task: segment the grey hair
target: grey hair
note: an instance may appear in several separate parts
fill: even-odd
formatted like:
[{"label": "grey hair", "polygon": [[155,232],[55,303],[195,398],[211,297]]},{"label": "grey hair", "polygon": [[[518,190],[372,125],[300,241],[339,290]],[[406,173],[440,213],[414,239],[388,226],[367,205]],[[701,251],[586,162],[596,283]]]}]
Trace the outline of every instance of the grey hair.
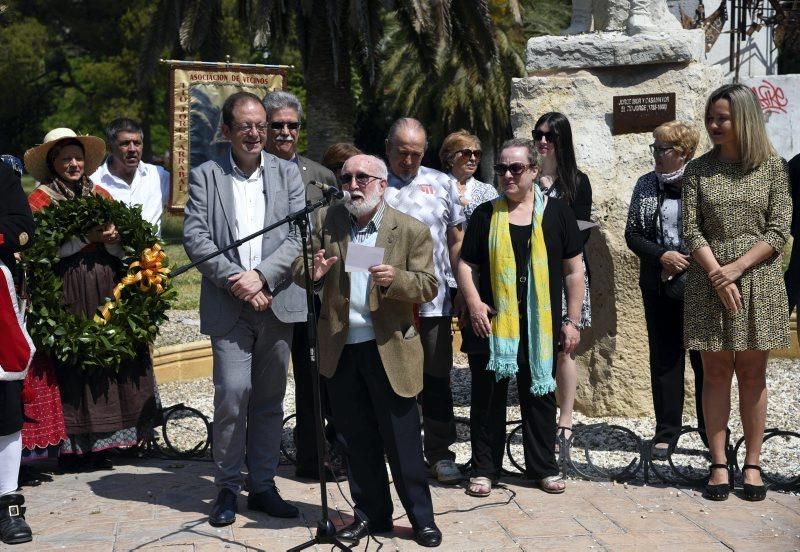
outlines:
[{"label": "grey hair", "polygon": [[540,156],[535,144],[531,139],[521,138],[514,138],[504,141],[500,149],[501,153],[505,149],[521,147],[528,149],[528,162],[531,166],[538,167],[540,166]]},{"label": "grey hair", "polygon": [[105,130],[108,145],[115,142],[118,134],[122,132],[136,133],[143,137],[143,133],[141,125],[135,120],[128,118],[123,117],[112,120],[108,125]]},{"label": "grey hair", "polygon": [[396,120],[391,126],[388,132],[387,139],[389,143],[394,144],[394,139],[401,130],[416,132],[421,132],[425,138],[426,149],[427,147],[427,134],[424,127],[421,122],[414,118],[408,117],[404,117]]},{"label": "grey hair", "polygon": [[266,111],[268,122],[271,117],[272,113],[278,110],[289,108],[294,109],[297,113],[299,119],[302,119],[302,107],[300,102],[296,96],[286,91],[272,91],[265,96],[262,102]]},{"label": "grey hair", "polygon": [[388,180],[388,169],[386,163],[380,158],[376,156],[369,155],[368,157],[370,161],[374,166],[377,174],[373,175],[382,179],[383,180]]},{"label": "grey hair", "polygon": [[374,168],[377,174],[371,175],[387,181],[388,177],[388,168],[384,161],[380,158],[372,155],[362,154],[358,154],[346,160],[342,168],[343,171],[345,165],[351,161],[354,157],[364,157]]}]

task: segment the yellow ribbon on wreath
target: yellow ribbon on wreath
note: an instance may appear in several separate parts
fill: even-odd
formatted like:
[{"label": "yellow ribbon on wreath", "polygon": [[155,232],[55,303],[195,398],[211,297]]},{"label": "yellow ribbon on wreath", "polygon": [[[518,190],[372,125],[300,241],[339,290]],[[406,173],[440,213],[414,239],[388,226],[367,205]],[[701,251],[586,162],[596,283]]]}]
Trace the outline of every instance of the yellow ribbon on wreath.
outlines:
[{"label": "yellow ribbon on wreath", "polygon": [[128,275],[122,278],[112,291],[114,300],[109,300],[102,307],[98,307],[98,312],[94,317],[94,321],[101,324],[107,323],[111,318],[111,312],[121,298],[121,290],[129,284],[137,284],[140,291],[144,293],[159,295],[164,292],[170,270],[164,266],[167,256],[158,243],[144,250],[139,261],[132,262],[128,269]]}]

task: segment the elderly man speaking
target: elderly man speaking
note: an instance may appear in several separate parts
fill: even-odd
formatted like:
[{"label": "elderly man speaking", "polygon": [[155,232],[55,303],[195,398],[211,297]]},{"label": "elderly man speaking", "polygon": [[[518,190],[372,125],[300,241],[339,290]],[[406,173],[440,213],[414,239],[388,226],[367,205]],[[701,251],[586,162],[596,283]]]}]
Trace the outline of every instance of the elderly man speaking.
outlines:
[{"label": "elderly man speaking", "polygon": [[[422,346],[413,319],[413,304],[429,302],[436,296],[438,285],[433,266],[431,234],[424,224],[386,205],[382,198],[387,185],[387,166],[377,157],[358,155],[349,159],[343,167],[340,179],[343,189],[351,194],[350,200],[320,210],[313,226],[313,279],[315,289],[322,292],[322,305],[319,319],[320,367],[328,393],[333,420],[348,458],[348,478],[355,505],[354,522],[340,531],[337,537],[355,542],[371,533],[391,531],[393,510],[383,453],[388,457],[395,487],[413,528],[416,542],[432,548],[441,544],[441,533],[434,523],[431,496],[427,481],[419,429],[419,417],[415,397],[422,389]],[[349,272],[344,268],[349,248],[356,244],[384,249],[382,262],[364,271]],[[303,256],[293,262],[294,282],[304,286]]]}]

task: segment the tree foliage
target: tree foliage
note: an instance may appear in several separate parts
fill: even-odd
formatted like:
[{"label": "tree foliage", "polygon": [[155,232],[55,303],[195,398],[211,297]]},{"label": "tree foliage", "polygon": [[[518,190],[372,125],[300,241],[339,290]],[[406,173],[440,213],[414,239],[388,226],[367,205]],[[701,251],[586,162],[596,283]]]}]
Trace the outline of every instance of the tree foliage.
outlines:
[{"label": "tree foliage", "polygon": [[396,116],[417,115],[429,129],[433,144],[449,131],[464,127],[495,143],[508,133],[508,94],[511,78],[525,75],[522,57],[528,36],[556,32],[569,21],[568,0],[434,0],[129,0],[126,4],[109,0],[19,0],[2,3],[7,8],[0,12],[0,50],[8,54],[0,60],[0,75],[7,84],[0,92],[0,152],[19,155],[39,141],[50,128],[68,126],[79,132],[101,135],[105,124],[114,117],[129,116],[144,122],[146,147],[161,155],[168,147],[167,71],[157,63],[159,58],[218,61],[229,55],[236,62],[293,64],[298,68],[288,72],[288,88],[302,99],[307,115],[300,150],[308,139],[313,158],[332,142],[355,139],[361,148],[380,153],[386,129]]}]

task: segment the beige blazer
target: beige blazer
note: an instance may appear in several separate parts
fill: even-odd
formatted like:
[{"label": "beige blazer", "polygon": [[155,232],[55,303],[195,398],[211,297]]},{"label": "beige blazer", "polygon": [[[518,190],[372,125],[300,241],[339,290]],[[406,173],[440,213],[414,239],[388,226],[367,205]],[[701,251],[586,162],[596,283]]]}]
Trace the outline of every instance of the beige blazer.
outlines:
[{"label": "beige blazer", "polygon": [[[413,305],[431,301],[437,295],[438,285],[433,266],[433,245],[429,229],[419,221],[386,205],[375,245],[385,249],[383,263],[396,267],[394,282],[388,288],[372,284],[369,293],[369,304],[378,350],[392,388],[400,396],[413,397],[421,391],[423,383],[423,355],[420,337],[414,325]],[[338,204],[319,210],[313,225],[313,250],[325,249],[327,257],[336,256],[340,259],[330,269],[323,280],[321,308],[318,327],[320,374],[329,378],[335,374],[338,362],[347,339],[349,324],[350,278],[344,267],[350,236],[350,215],[343,205]],[[305,286],[301,255],[293,263],[293,276],[296,284]]]}]

